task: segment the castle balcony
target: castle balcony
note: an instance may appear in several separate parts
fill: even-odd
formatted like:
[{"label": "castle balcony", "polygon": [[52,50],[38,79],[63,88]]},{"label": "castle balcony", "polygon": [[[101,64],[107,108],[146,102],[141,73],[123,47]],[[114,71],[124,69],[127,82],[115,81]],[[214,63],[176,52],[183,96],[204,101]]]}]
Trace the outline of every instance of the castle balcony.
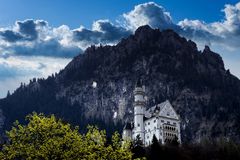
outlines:
[{"label": "castle balcony", "polygon": [[172,142],[170,141],[174,139],[174,138],[179,136],[179,132],[177,128],[175,127],[177,126],[165,124],[163,126],[163,137],[165,142]]},{"label": "castle balcony", "polygon": [[146,102],[144,101],[135,101],[133,105],[136,106],[145,106],[146,104]]},{"label": "castle balcony", "polygon": [[178,133],[178,131],[176,127],[171,125],[163,125],[163,131],[168,132],[174,133]]}]

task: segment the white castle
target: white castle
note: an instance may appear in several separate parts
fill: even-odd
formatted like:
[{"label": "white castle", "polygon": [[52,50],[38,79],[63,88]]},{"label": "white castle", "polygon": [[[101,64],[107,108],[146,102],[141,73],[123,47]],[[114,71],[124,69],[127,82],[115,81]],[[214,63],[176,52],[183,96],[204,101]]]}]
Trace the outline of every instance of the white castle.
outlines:
[{"label": "white castle", "polygon": [[152,107],[147,110],[146,111],[145,89],[140,82],[138,82],[134,91],[134,122],[132,123],[127,123],[124,128],[123,131],[123,139],[126,140],[135,140],[139,135],[139,137],[143,143],[144,146],[149,146],[152,142],[153,136],[155,135],[159,142],[163,144],[169,142],[175,138],[177,138],[179,143],[181,143],[180,122],[180,118],[176,113],[174,109],[168,100]]}]

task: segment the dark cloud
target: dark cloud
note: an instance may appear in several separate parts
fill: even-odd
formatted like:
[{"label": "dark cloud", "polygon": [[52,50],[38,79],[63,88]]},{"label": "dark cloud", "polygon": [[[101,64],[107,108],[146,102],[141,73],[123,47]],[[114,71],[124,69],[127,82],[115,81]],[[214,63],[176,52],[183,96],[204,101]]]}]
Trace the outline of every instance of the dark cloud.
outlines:
[{"label": "dark cloud", "polygon": [[25,40],[30,40],[28,41],[36,40],[38,37],[38,33],[36,29],[36,25],[37,25],[35,21],[31,20],[26,20],[24,21],[17,21],[16,23],[18,28],[18,32],[24,36]]},{"label": "dark cloud", "polygon": [[[62,57],[67,58],[72,57],[82,52],[82,50],[78,47],[70,44],[68,45],[64,45],[60,43],[62,39],[58,39],[59,35],[55,35],[52,30],[48,28],[48,24],[46,21],[40,20],[32,20],[30,19],[22,21],[17,21],[14,26],[12,30],[8,29],[0,31],[0,37],[2,37],[2,40],[9,42],[6,46],[3,42],[0,46],[0,52],[2,49],[2,53],[0,53],[0,57],[12,55],[35,56],[43,56]],[[62,33],[57,33],[60,34],[64,34]],[[20,42],[21,43],[16,43],[16,42]],[[64,37],[64,35],[60,36]]]},{"label": "dark cloud", "polygon": [[83,28],[79,30],[74,30],[73,33],[73,39],[76,41],[85,41],[89,43],[97,44],[101,43],[103,44],[110,43],[114,43],[122,38],[129,36],[132,32],[122,27],[116,26],[111,23],[107,20],[98,20],[100,21],[96,21],[93,25],[93,29],[91,30]]},{"label": "dark cloud", "polygon": [[56,39],[50,39],[46,41],[39,41],[31,46],[26,46],[20,45],[12,46],[8,49],[12,49],[14,54],[16,55],[29,56],[42,56],[55,57],[70,58],[75,56],[78,54],[82,53],[82,51],[80,48],[76,47],[65,47],[60,44]]},{"label": "dark cloud", "polygon": [[2,36],[4,40],[8,41],[9,42],[26,41],[32,41],[37,39],[38,37],[38,32],[37,27],[43,27],[47,26],[47,22],[42,20],[37,20],[35,21],[31,19],[26,19],[28,20],[21,21],[17,21],[15,24],[15,30],[6,30],[0,31],[0,36]]},{"label": "dark cloud", "polygon": [[84,29],[78,30],[73,31],[73,40],[76,41],[82,41],[91,42],[95,44],[100,42],[100,37],[101,37],[103,33],[97,32],[99,31],[94,31],[83,28]]},{"label": "dark cloud", "polygon": [[11,30],[6,30],[4,31],[0,31],[0,36],[6,41],[11,42],[15,42],[20,40],[23,39],[23,36],[18,33]]}]

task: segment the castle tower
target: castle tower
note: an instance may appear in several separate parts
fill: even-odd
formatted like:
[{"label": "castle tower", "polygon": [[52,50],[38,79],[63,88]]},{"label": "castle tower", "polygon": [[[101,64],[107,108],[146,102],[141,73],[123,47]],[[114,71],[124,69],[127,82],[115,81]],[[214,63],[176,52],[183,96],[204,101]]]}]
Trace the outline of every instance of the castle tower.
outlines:
[{"label": "castle tower", "polygon": [[137,139],[135,138],[139,135],[143,143],[144,141],[144,123],[145,107],[145,91],[140,80],[138,80],[138,81],[135,88],[134,93],[134,128],[133,139]]}]

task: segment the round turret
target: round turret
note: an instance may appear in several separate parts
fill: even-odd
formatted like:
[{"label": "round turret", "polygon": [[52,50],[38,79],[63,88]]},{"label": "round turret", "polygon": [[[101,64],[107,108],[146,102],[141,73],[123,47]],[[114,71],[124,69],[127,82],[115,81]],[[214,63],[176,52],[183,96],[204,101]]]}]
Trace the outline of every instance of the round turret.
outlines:
[{"label": "round turret", "polygon": [[140,80],[139,79],[136,85],[134,92],[134,129],[133,138],[135,138],[139,135],[142,141],[144,141],[144,125],[143,120],[145,113],[145,91]]}]

